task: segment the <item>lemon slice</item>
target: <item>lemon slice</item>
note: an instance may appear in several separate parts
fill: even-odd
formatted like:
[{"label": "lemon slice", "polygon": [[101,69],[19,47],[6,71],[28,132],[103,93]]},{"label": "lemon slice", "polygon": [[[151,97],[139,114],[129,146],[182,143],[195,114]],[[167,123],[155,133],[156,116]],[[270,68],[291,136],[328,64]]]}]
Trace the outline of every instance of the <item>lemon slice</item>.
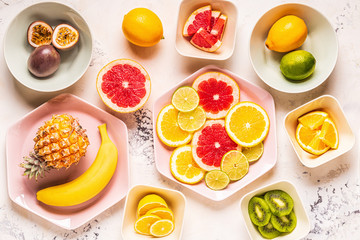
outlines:
[{"label": "lemon slice", "polygon": [[150,228],[150,233],[152,236],[159,237],[163,237],[168,235],[173,232],[174,228],[174,224],[173,221],[166,219],[161,219],[152,224]]},{"label": "lemon slice", "polygon": [[258,144],[264,140],[268,133],[270,126],[270,121],[268,116],[265,110],[261,107],[255,103],[251,102],[240,102],[231,108],[227,114],[225,118],[225,127],[228,134],[231,139],[238,144],[244,147],[252,147]]},{"label": "lemon slice", "polygon": [[162,219],[167,219],[173,221],[174,221],[174,217],[173,213],[169,208],[159,207],[160,208],[156,208],[149,210],[146,214],[146,215],[150,214],[155,215],[161,218]]},{"label": "lemon slice", "polygon": [[244,154],[240,151],[236,150],[231,150],[224,155],[221,162],[221,170],[225,172],[229,177],[231,181],[235,181],[239,180],[245,176],[248,172],[249,168],[249,163],[247,159]]},{"label": "lemon slice", "polygon": [[138,217],[140,217],[146,214],[149,210],[160,207],[164,207],[166,208],[168,207],[166,202],[163,198],[156,194],[148,194],[139,201],[137,209],[137,213]]},{"label": "lemon slice", "polygon": [[157,221],[162,219],[161,218],[157,216],[150,214],[149,215],[145,215],[137,219],[134,226],[135,231],[140,234],[147,235],[151,235],[150,231],[150,227]]},{"label": "lemon slice", "polygon": [[242,150],[242,152],[246,157],[249,163],[257,161],[262,155],[264,151],[264,146],[262,142],[253,147],[247,147],[249,148],[244,147]]},{"label": "lemon slice", "polygon": [[170,169],[173,176],[178,180],[184,183],[190,184],[194,184],[202,180],[205,174],[205,171],[200,168],[193,159],[192,154],[192,150],[190,145],[186,145],[178,148],[174,150],[170,158]]},{"label": "lemon slice", "polygon": [[321,131],[319,137],[325,144],[329,146],[333,149],[337,149],[339,145],[339,135],[336,127],[334,123],[330,118],[326,118],[322,126]]},{"label": "lemon slice", "polygon": [[170,104],[164,107],[160,112],[157,119],[156,129],[159,139],[166,145],[172,147],[177,147],[185,144],[191,141],[192,137],[192,133],[182,130],[177,123],[178,111],[174,106]]},{"label": "lemon slice", "polygon": [[296,131],[296,139],[299,144],[301,148],[310,153],[316,155],[320,155],[326,152],[329,148],[319,137],[321,131],[319,130],[312,130],[299,123],[297,128]]},{"label": "lemon slice", "polygon": [[230,179],[228,175],[224,172],[220,170],[212,170],[208,172],[207,172],[205,176],[205,182],[208,187],[213,190],[221,190],[227,187],[230,182]]},{"label": "lemon slice", "polygon": [[193,111],[199,104],[199,100],[200,102],[199,96],[197,92],[194,88],[188,86],[184,86],[177,89],[174,93],[171,101],[174,107],[181,112],[188,112]]},{"label": "lemon slice", "polygon": [[185,131],[192,132],[199,130],[205,123],[206,119],[206,114],[202,107],[198,107],[193,110],[194,111],[188,112],[179,112],[178,115],[178,123],[180,128]]},{"label": "lemon slice", "polygon": [[328,116],[329,115],[325,112],[321,111],[314,111],[309,113],[308,113],[298,118],[298,121],[303,125],[306,127],[310,128],[312,130],[318,129],[324,122],[324,121]]}]

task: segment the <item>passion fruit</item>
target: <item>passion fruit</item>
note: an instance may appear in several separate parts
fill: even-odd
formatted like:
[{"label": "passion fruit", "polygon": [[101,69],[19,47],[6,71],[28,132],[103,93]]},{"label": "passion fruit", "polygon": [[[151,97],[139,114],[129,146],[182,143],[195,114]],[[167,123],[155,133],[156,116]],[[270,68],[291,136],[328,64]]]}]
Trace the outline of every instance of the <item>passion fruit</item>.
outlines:
[{"label": "passion fruit", "polygon": [[57,26],[56,26],[53,33],[52,40],[52,44],[58,49],[62,50],[66,50],[71,48],[76,45],[79,39],[79,33],[77,29],[76,29],[72,26],[68,24],[61,24]]},{"label": "passion fruit", "polygon": [[53,31],[52,27],[48,24],[42,21],[34,21],[29,25],[27,33],[28,43],[32,46],[36,48],[42,45],[50,45],[52,40]]},{"label": "passion fruit", "polygon": [[61,59],[60,55],[55,48],[51,45],[43,45],[36,48],[35,49],[31,54],[28,59],[27,65],[30,72],[37,77],[45,77],[49,76],[55,72],[58,68],[60,64]]}]

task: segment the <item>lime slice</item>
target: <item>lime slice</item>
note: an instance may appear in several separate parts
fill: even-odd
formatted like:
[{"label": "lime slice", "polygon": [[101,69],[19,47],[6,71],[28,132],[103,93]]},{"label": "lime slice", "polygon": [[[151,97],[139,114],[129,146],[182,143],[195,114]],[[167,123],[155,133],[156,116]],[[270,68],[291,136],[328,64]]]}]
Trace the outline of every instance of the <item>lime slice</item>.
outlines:
[{"label": "lime slice", "polygon": [[247,147],[249,148],[244,147],[242,150],[242,152],[246,157],[249,163],[257,161],[262,155],[264,151],[264,147],[262,141],[260,144],[256,145],[253,147]]},{"label": "lime slice", "polygon": [[230,182],[230,179],[228,175],[224,172],[220,170],[212,170],[208,172],[207,172],[205,176],[205,182],[208,187],[213,190],[221,190],[227,187]]},{"label": "lime slice", "polygon": [[221,162],[221,170],[225,172],[229,177],[231,181],[235,181],[239,180],[245,176],[248,172],[249,168],[249,163],[246,157],[241,151],[235,150],[231,150],[224,155]]},{"label": "lime slice", "polygon": [[193,111],[199,104],[199,100],[200,102],[199,96],[197,92],[194,88],[188,86],[184,86],[177,89],[173,94],[171,102],[174,107],[179,111],[184,112],[188,112]]},{"label": "lime slice", "polygon": [[180,128],[185,131],[192,132],[196,131],[202,127],[205,123],[206,119],[206,114],[202,107],[197,107],[196,109],[190,112],[181,112],[179,111],[177,120]]}]

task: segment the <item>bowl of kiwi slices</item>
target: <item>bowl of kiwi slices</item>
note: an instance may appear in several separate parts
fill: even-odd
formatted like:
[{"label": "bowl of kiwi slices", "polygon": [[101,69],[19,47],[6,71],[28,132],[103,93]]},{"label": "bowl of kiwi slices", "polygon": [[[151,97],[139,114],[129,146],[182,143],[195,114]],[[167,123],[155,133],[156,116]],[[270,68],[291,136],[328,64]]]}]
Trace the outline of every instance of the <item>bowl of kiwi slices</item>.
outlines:
[{"label": "bowl of kiwi slices", "polygon": [[269,239],[294,240],[303,238],[310,232],[310,222],[302,201],[294,184],[286,180],[281,180],[255,190],[243,196],[240,201],[240,206],[242,214],[248,233],[253,240]]}]

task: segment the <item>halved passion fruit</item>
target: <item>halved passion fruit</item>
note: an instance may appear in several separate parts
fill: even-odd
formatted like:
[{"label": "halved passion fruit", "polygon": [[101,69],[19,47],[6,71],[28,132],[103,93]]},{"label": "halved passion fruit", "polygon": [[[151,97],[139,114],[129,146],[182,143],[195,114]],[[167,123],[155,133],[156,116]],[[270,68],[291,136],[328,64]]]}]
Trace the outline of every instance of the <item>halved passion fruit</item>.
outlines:
[{"label": "halved passion fruit", "polygon": [[42,21],[34,21],[29,25],[27,35],[28,37],[28,41],[30,45],[36,48],[42,45],[50,45],[52,40],[53,31],[52,27],[48,24]]},{"label": "halved passion fruit", "polygon": [[64,50],[72,48],[78,42],[79,38],[79,33],[77,29],[68,24],[61,24],[57,26],[56,25],[52,38],[52,43],[57,49]]}]

